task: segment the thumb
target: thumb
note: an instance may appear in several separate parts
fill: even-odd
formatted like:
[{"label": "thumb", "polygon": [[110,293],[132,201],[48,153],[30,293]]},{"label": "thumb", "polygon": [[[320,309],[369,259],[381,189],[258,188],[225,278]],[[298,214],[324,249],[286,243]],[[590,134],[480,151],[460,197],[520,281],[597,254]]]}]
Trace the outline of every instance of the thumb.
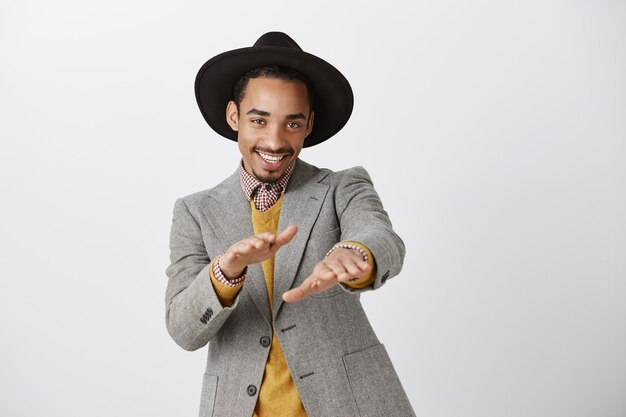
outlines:
[{"label": "thumb", "polygon": [[288,227],[279,234],[276,240],[275,244],[275,248],[276,250],[287,243],[291,241],[296,234],[298,230],[297,226],[295,225],[291,225]]},{"label": "thumb", "polygon": [[287,292],[283,293],[282,298],[284,301],[289,303],[301,301],[302,299],[306,298],[307,295],[303,288],[299,287],[288,290]]}]

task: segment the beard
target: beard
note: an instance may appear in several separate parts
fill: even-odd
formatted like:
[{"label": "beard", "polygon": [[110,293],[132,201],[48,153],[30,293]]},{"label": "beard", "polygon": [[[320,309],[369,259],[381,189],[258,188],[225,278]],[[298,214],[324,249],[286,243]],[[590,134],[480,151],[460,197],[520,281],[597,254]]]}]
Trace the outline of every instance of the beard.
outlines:
[{"label": "beard", "polygon": [[[256,171],[252,165],[251,170],[253,175],[260,181],[264,183],[273,183],[277,182],[286,171],[289,166],[287,163],[283,172],[275,171],[269,171],[276,173],[271,176],[261,174]],[[261,152],[271,154],[285,154],[284,158],[288,158],[292,156],[295,152],[293,148],[287,148],[287,147],[276,150],[271,149],[263,147],[253,146],[250,151],[253,156],[256,152]]]},{"label": "beard", "polygon": [[271,177],[265,176],[258,174],[253,168],[253,174],[257,179],[263,183],[273,183],[277,182],[280,177],[280,175],[275,177]]}]

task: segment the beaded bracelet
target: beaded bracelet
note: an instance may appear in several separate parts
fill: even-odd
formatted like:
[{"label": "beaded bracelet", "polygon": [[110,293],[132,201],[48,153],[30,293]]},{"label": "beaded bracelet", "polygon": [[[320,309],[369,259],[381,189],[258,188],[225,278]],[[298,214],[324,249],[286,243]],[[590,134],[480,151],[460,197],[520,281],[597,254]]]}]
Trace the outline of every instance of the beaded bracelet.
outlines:
[{"label": "beaded bracelet", "polygon": [[[362,256],[364,261],[368,263],[368,257],[367,252],[360,247],[355,245],[349,244],[344,244],[340,243],[335,245],[329,250],[325,256],[325,258],[329,256],[333,251],[339,248],[343,248],[352,249],[358,251]],[[349,279],[350,282],[354,282],[358,280],[359,278],[358,276],[357,278],[353,278]]]},{"label": "beaded bracelet", "polygon": [[213,268],[213,272],[216,279],[220,282],[229,287],[236,287],[240,285],[245,279],[247,271],[247,265],[244,269],[240,277],[236,278],[232,280],[228,280],[223,274],[219,265],[220,255],[214,263]]}]

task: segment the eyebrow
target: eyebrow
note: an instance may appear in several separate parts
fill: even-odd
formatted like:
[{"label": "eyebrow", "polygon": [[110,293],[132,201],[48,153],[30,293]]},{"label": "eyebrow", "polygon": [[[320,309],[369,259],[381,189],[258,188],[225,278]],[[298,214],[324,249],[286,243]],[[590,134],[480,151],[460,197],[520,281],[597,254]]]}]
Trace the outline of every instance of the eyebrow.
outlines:
[{"label": "eyebrow", "polygon": [[302,119],[306,119],[303,113],[299,113],[295,114],[287,115],[286,119],[287,118],[289,120]]},{"label": "eyebrow", "polygon": [[[253,108],[247,112],[246,115],[255,114],[255,115],[267,117],[271,115],[270,112],[265,111],[254,108]],[[291,114],[286,116],[286,120],[306,119],[306,118],[303,113],[297,113],[295,114]]]},{"label": "eyebrow", "polygon": [[245,114],[248,114],[246,115],[255,114],[261,116],[270,116],[270,113],[266,111],[259,110],[255,108],[253,108]]}]

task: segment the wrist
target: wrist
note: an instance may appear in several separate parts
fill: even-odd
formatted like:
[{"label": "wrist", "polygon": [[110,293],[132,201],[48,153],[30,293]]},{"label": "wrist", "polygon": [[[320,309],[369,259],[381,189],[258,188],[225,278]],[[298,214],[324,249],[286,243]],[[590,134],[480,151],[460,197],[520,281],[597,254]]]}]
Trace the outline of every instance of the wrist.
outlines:
[{"label": "wrist", "polygon": [[237,286],[244,281],[247,270],[247,266],[239,270],[235,269],[234,271],[230,267],[230,265],[223,265],[228,263],[226,262],[222,262],[221,256],[216,259],[214,264],[213,271],[215,278],[219,281],[228,286]]},{"label": "wrist", "polygon": [[369,258],[366,251],[361,248],[361,247],[354,245],[350,244],[338,243],[333,246],[327,253],[324,258],[326,258],[331,255],[334,251],[341,248],[346,249],[354,250],[361,254],[362,257],[365,262],[369,262]]},{"label": "wrist", "polygon": [[235,279],[241,276],[246,268],[246,265],[238,265],[234,262],[230,262],[226,259],[225,254],[221,254],[218,258],[217,261],[222,272],[226,278],[230,280]]}]

